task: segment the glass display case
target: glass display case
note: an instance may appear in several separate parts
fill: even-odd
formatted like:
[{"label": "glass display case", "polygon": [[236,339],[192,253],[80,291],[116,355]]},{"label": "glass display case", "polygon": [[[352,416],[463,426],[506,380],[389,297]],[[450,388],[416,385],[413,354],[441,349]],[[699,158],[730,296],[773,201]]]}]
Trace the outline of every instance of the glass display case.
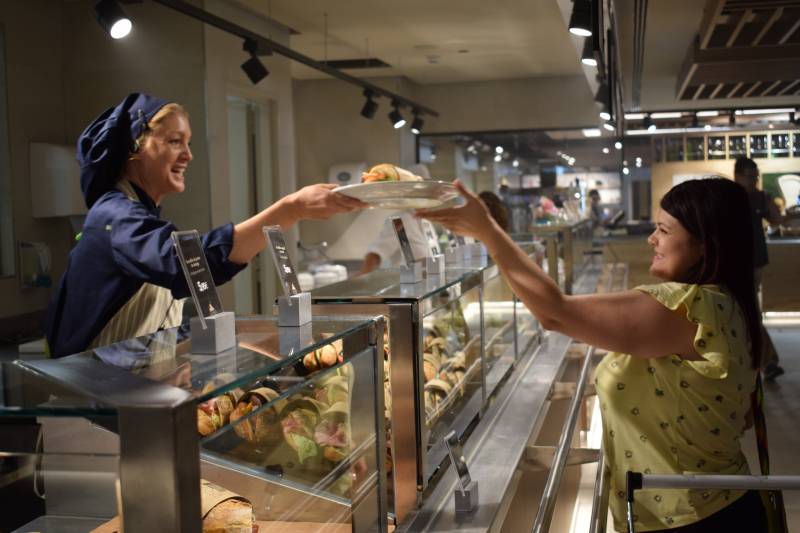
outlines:
[{"label": "glass display case", "polygon": [[767,141],[768,137],[765,133],[760,135],[750,135],[749,140],[750,147],[749,152],[749,157],[754,159],[759,158],[767,158],[769,153]]},{"label": "glass display case", "polygon": [[[399,270],[379,270],[312,291],[313,312],[321,314],[382,314],[387,318],[385,388],[387,439],[387,471],[390,510],[399,522],[419,504],[422,493],[445,461],[447,452],[442,437],[453,430],[464,440],[494,392],[522,354],[518,352],[515,300],[496,268],[485,256],[456,258],[459,250],[446,258],[445,278],[429,277],[416,284],[401,284]],[[526,332],[526,347],[531,347],[534,332]],[[530,319],[525,325],[538,331],[538,323]]]},{"label": "glass display case", "polygon": [[785,158],[790,156],[791,147],[790,134],[787,132],[783,132],[779,133],[772,133],[770,136],[770,158]]},{"label": "glass display case", "polygon": [[[730,135],[728,138],[728,159],[735,159],[741,157],[747,157],[747,137],[744,135]],[[724,159],[724,157],[719,157],[719,159]]]},{"label": "glass display case", "polygon": [[704,137],[694,137],[690,136],[686,138],[687,154],[687,160],[692,161],[701,160],[705,160],[705,146]]},{"label": "glass display case", "polygon": [[253,524],[266,530],[341,531],[387,531],[387,512],[384,462],[383,379],[383,318],[322,318],[300,328],[279,328],[273,318],[237,318],[237,347],[215,355],[192,354],[190,337],[177,328],[59,359],[6,363],[1,369],[0,450],[31,476],[28,498],[41,502],[23,531],[43,530],[118,531],[122,515],[126,532],[148,531],[253,530]]},{"label": "glass display case", "polygon": [[[726,159],[726,140],[724,136],[709,136],[707,139],[707,155],[709,160],[721,160]],[[733,150],[733,146],[731,146],[731,150]]]},{"label": "glass display case", "polygon": [[664,141],[665,143],[665,159],[667,162],[684,161],[684,141],[683,137],[666,137]]}]

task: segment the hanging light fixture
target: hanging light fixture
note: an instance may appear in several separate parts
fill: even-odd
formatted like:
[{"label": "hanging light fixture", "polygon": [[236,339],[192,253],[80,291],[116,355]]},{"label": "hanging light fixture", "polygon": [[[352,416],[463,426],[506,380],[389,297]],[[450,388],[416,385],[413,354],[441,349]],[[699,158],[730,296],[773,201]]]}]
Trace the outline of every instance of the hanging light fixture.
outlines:
[{"label": "hanging light fixture", "polygon": [[263,64],[258,57],[258,46],[256,42],[248,39],[246,39],[243,45],[243,49],[249,53],[250,57],[240,66],[253,84],[257,84],[258,83],[269,75],[269,71]]},{"label": "hanging light fixture", "polygon": [[584,37],[588,37],[592,36],[592,26],[591,7],[590,0],[574,0],[572,13],[570,19],[569,26],[569,30],[572,34]]},{"label": "hanging light fixture", "polygon": [[95,6],[95,10],[98,22],[113,39],[120,39],[129,35],[132,29],[132,23],[115,0],[100,0]]},{"label": "hanging light fixture", "polygon": [[388,116],[392,124],[394,129],[398,129],[402,127],[406,124],[406,121],[400,113],[399,110],[400,104],[396,101],[392,101],[393,110],[388,114]]},{"label": "hanging light fixture", "polygon": [[424,124],[424,121],[418,111],[414,110],[413,112],[414,118],[411,125],[411,131],[416,135],[420,135],[421,131]]},{"label": "hanging light fixture", "polygon": [[366,100],[361,110],[361,116],[367,119],[373,119],[378,108],[378,103],[373,99],[375,96],[373,92],[368,89],[363,92],[363,93],[366,98]]},{"label": "hanging light fixture", "polygon": [[581,59],[581,63],[587,66],[597,67],[598,63],[595,55],[591,39],[585,39]]},{"label": "hanging light fixture", "polygon": [[650,113],[646,114],[643,120],[643,125],[647,131],[655,131],[657,127],[656,127],[655,123],[653,123]]},{"label": "hanging light fixture", "polygon": [[729,114],[729,125],[731,126],[735,126],[736,124],[736,112],[733,110],[731,110]]},{"label": "hanging light fixture", "polygon": [[611,119],[611,115],[608,111],[604,109],[599,114],[599,118],[602,120],[606,121],[610,121]]}]

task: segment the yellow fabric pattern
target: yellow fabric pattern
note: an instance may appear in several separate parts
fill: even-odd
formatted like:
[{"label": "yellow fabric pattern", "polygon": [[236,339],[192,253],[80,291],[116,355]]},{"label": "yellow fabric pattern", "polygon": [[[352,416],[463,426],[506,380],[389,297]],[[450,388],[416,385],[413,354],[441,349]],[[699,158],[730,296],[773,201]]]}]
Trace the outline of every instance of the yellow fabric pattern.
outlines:
[{"label": "yellow fabric pattern", "polygon": [[[676,355],[654,359],[647,359],[619,353],[609,353],[598,366],[595,379],[603,419],[605,456],[611,473],[611,490],[609,502],[617,531],[626,531],[625,474],[627,470],[651,474],[749,474],[749,467],[739,445],[755,381],[747,340],[747,329],[743,314],[731,295],[715,285],[691,285],[672,282],[636,287],[671,310],[685,306],[687,320],[697,324],[694,346],[704,360],[686,361]],[[711,515],[730,504],[743,495],[740,491],[718,490],[648,489],[635,492],[634,516],[636,531],[650,531],[685,526]]]}]

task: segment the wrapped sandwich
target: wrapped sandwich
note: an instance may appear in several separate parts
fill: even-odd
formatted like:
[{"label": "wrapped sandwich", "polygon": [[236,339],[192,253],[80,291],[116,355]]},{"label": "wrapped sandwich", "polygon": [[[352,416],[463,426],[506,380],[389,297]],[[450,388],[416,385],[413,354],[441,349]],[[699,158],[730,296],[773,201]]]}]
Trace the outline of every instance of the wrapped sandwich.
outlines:
[{"label": "wrapped sandwich", "polygon": [[303,364],[306,369],[312,372],[322,368],[329,368],[343,361],[343,355],[342,340],[337,340],[330,344],[324,346],[306,355],[303,359]]},{"label": "wrapped sandwich", "polygon": [[362,182],[365,183],[395,181],[422,181],[423,178],[399,167],[389,164],[380,164],[371,168],[368,172],[362,173]]},{"label": "wrapped sandwich", "polygon": [[300,464],[304,464],[307,459],[317,456],[319,452],[314,436],[315,429],[320,420],[320,403],[310,399],[301,397],[290,401],[281,412],[281,423],[283,436],[285,440],[296,453]]},{"label": "wrapped sandwich", "polygon": [[323,457],[327,460],[336,463],[340,462],[348,455],[350,446],[349,410],[346,402],[337,402],[327,409],[321,416],[321,420],[314,430],[314,439],[317,444],[322,450]]},{"label": "wrapped sandwich", "polygon": [[219,429],[228,424],[237,402],[244,393],[239,389],[234,389],[220,396],[211,399],[198,405],[197,416],[198,432],[203,436],[207,436]]},{"label": "wrapped sandwich", "polygon": [[273,444],[280,441],[282,434],[278,411],[286,403],[283,399],[275,405],[260,411],[251,416],[253,412],[276,399],[280,395],[274,390],[266,386],[249,391],[241,397],[229,418],[232,423],[240,419],[244,419],[234,426],[235,433],[249,442],[265,444]]}]

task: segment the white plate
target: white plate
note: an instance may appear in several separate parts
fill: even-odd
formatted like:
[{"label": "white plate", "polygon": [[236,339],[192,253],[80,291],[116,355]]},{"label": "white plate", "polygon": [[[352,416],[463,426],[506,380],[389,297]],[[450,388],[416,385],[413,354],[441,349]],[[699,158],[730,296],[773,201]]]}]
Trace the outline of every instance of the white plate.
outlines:
[{"label": "white plate", "polygon": [[437,207],[460,196],[452,183],[437,181],[391,181],[354,184],[338,187],[333,191],[350,197],[358,199],[374,207],[390,209],[420,209]]}]

